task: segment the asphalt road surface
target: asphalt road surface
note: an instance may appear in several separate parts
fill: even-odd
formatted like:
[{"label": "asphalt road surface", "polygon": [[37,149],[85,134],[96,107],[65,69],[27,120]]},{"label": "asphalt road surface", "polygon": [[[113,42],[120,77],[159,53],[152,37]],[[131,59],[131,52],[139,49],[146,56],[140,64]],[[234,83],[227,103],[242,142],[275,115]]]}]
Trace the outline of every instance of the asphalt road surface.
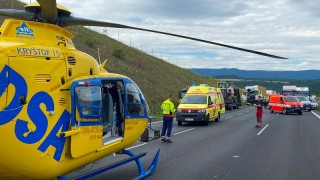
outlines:
[{"label": "asphalt road surface", "polygon": [[[227,112],[219,122],[214,122],[206,126],[191,123],[187,123],[182,126],[178,126],[176,120],[174,123],[172,139],[173,143],[162,143],[159,139],[145,143],[140,141],[133,145],[131,150],[136,153],[145,152],[149,153],[142,160],[145,169],[147,169],[159,147],[161,150],[157,169],[147,180],[176,180],[195,179],[200,180],[217,179],[230,180],[235,179],[239,180],[257,179],[261,180],[265,179],[280,180],[286,179],[290,180],[313,179],[320,179],[320,116],[315,114],[315,112],[305,112],[301,115],[287,115],[272,113],[264,109],[263,118],[263,124],[262,128],[255,128],[255,109],[252,107],[243,107],[239,109]],[[120,180],[133,179],[138,176],[138,171],[134,162],[133,162],[91,178],[96,180],[105,179]],[[67,175],[71,179],[100,167],[104,166],[127,157],[123,155],[116,156],[110,156]],[[163,123],[153,123],[152,128],[157,129],[161,129]]]}]

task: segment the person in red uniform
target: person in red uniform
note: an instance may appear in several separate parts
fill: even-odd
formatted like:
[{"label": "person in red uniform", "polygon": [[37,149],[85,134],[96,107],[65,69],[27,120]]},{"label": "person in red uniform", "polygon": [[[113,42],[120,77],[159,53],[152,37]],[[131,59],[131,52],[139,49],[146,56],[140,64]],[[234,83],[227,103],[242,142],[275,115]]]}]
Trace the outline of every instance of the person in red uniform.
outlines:
[{"label": "person in red uniform", "polygon": [[259,95],[258,100],[255,105],[257,109],[256,112],[257,122],[256,126],[259,127],[261,127],[262,123],[262,115],[263,111],[262,106],[263,108],[263,102],[261,96],[260,97]]}]

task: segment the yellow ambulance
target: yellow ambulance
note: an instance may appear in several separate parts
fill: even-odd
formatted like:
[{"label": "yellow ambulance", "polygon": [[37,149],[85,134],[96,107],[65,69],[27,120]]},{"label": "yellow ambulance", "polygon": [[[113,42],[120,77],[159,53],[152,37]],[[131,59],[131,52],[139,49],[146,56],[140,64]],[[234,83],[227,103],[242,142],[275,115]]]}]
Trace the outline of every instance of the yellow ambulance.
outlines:
[{"label": "yellow ambulance", "polygon": [[198,86],[191,86],[188,90],[186,94],[183,98],[177,109],[176,118],[180,127],[183,122],[201,122],[205,125],[208,125],[209,121],[219,121],[220,115],[225,113],[223,98],[221,94],[221,90],[219,88],[211,87],[206,84],[201,84]]}]

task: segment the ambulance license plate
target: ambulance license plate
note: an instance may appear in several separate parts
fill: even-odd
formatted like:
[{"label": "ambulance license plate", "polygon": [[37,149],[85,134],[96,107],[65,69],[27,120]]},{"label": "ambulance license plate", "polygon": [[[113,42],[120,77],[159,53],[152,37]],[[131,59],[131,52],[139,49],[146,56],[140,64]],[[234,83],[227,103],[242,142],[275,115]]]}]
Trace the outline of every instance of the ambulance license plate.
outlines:
[{"label": "ambulance license plate", "polygon": [[195,119],[191,118],[185,118],[185,121],[193,121]]}]

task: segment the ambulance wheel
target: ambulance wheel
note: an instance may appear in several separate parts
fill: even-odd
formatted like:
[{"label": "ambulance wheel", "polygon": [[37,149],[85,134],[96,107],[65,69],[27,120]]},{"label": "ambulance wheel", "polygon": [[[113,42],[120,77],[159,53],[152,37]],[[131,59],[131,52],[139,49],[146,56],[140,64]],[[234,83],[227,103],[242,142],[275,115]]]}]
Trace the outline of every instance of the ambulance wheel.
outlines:
[{"label": "ambulance wheel", "polygon": [[285,108],[284,108],[282,112],[284,113],[282,114],[288,114],[288,113]]},{"label": "ambulance wheel", "polygon": [[273,113],[274,113],[274,111],[271,107],[270,109],[270,112]]},{"label": "ambulance wheel", "polygon": [[204,123],[204,126],[208,126],[209,122],[209,116],[208,114]]},{"label": "ambulance wheel", "polygon": [[214,120],[217,122],[219,122],[220,118],[220,113],[218,113],[218,115],[216,119]]},{"label": "ambulance wheel", "polygon": [[178,126],[182,126],[182,121],[178,121]]}]

